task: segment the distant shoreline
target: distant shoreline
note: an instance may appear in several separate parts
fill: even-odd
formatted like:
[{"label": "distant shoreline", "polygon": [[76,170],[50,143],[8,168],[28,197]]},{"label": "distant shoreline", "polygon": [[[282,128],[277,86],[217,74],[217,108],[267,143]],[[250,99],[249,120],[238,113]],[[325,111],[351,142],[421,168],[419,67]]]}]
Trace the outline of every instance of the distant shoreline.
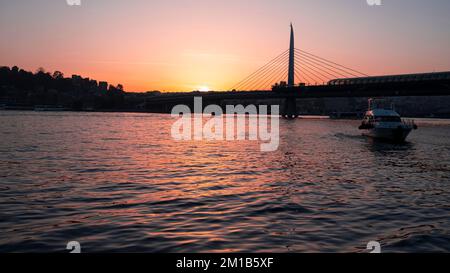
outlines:
[{"label": "distant shoreline", "polygon": [[[91,111],[85,110],[86,111],[80,110],[59,110],[39,111],[31,109],[1,109],[0,107],[0,112],[22,112],[45,113],[116,113],[147,114],[170,115],[170,113],[162,112],[151,112],[143,110],[142,111],[136,110],[89,110]],[[319,119],[324,120],[322,119],[339,120],[360,120],[356,118],[332,118],[327,115],[316,115],[310,114],[312,115],[300,115],[298,119]],[[420,121],[450,121],[450,117],[440,117],[418,116],[405,116],[404,119],[417,119]]]}]

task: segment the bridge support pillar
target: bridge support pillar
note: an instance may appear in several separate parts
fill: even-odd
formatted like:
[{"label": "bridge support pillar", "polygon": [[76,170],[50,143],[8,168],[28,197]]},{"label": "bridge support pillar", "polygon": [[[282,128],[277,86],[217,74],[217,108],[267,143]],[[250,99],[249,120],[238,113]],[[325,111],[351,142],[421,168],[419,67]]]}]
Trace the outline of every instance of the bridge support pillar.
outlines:
[{"label": "bridge support pillar", "polygon": [[296,98],[294,97],[288,97],[283,100],[283,104],[281,108],[282,108],[281,112],[281,116],[284,118],[289,119],[294,119],[298,117]]}]

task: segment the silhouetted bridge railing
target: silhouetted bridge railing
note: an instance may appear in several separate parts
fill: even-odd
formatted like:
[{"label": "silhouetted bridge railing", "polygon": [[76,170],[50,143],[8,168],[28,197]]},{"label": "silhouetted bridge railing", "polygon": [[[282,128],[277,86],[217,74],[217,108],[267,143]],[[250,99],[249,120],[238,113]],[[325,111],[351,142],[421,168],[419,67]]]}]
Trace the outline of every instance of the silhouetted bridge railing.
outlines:
[{"label": "silhouetted bridge railing", "polygon": [[[450,95],[450,77],[447,79],[433,79],[406,81],[376,81],[376,77],[371,77],[366,79],[369,83],[362,80],[351,79],[334,85],[332,81],[328,85],[316,86],[311,86],[283,88],[282,87],[274,88],[274,92],[281,94],[288,93],[294,94],[292,95],[299,98],[344,97],[381,97],[416,96],[445,96]],[[372,83],[368,80],[371,78],[375,79]]]}]

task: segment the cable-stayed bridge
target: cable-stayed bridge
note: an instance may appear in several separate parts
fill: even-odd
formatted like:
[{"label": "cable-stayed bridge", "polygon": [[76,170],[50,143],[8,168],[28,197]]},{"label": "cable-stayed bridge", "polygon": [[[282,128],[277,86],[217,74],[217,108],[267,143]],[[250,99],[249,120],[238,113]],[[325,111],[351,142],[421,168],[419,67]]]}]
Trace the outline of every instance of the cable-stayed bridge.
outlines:
[{"label": "cable-stayed bridge", "polygon": [[244,79],[231,88],[234,91],[251,91],[272,90],[275,84],[291,87],[297,85],[302,86],[321,85],[325,85],[331,80],[339,78],[366,77],[370,77],[367,74],[326,59],[303,50],[295,48],[293,27],[291,24],[291,31],[290,48],[285,51]]},{"label": "cable-stayed bridge", "polygon": [[283,117],[290,118],[298,117],[296,100],[303,98],[361,97],[412,96],[450,96],[450,72],[440,72],[400,75],[370,76],[365,73],[295,47],[293,26],[291,25],[290,45],[288,49],[234,85],[226,92],[194,93],[171,95],[170,94],[157,96],[147,101],[146,106],[147,110],[155,112],[170,112],[172,107],[178,104],[191,105],[194,96],[202,96],[205,105],[210,104],[223,105],[223,101],[271,100],[278,99]]},{"label": "cable-stayed bridge", "polygon": [[[341,78],[364,77],[369,77],[369,75],[333,62],[308,52],[298,49],[294,49],[294,70],[293,85],[302,85],[306,86],[319,85],[326,85],[330,80]],[[275,84],[281,85],[283,82],[288,85],[289,64],[290,60],[289,54],[289,50],[287,50],[230,89],[234,91],[251,91],[272,90]]]}]

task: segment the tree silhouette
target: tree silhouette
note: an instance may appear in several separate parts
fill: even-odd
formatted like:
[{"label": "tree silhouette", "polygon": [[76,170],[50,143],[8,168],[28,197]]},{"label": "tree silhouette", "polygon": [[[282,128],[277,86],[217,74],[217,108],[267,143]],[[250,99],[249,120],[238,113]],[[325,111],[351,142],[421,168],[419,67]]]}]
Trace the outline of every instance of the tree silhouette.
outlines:
[{"label": "tree silhouette", "polygon": [[35,75],[36,74],[45,74],[46,72],[44,68],[43,67],[39,67],[36,71]]},{"label": "tree silhouette", "polygon": [[62,79],[64,78],[64,74],[63,73],[59,71],[56,71],[54,72],[52,77],[55,79]]}]

